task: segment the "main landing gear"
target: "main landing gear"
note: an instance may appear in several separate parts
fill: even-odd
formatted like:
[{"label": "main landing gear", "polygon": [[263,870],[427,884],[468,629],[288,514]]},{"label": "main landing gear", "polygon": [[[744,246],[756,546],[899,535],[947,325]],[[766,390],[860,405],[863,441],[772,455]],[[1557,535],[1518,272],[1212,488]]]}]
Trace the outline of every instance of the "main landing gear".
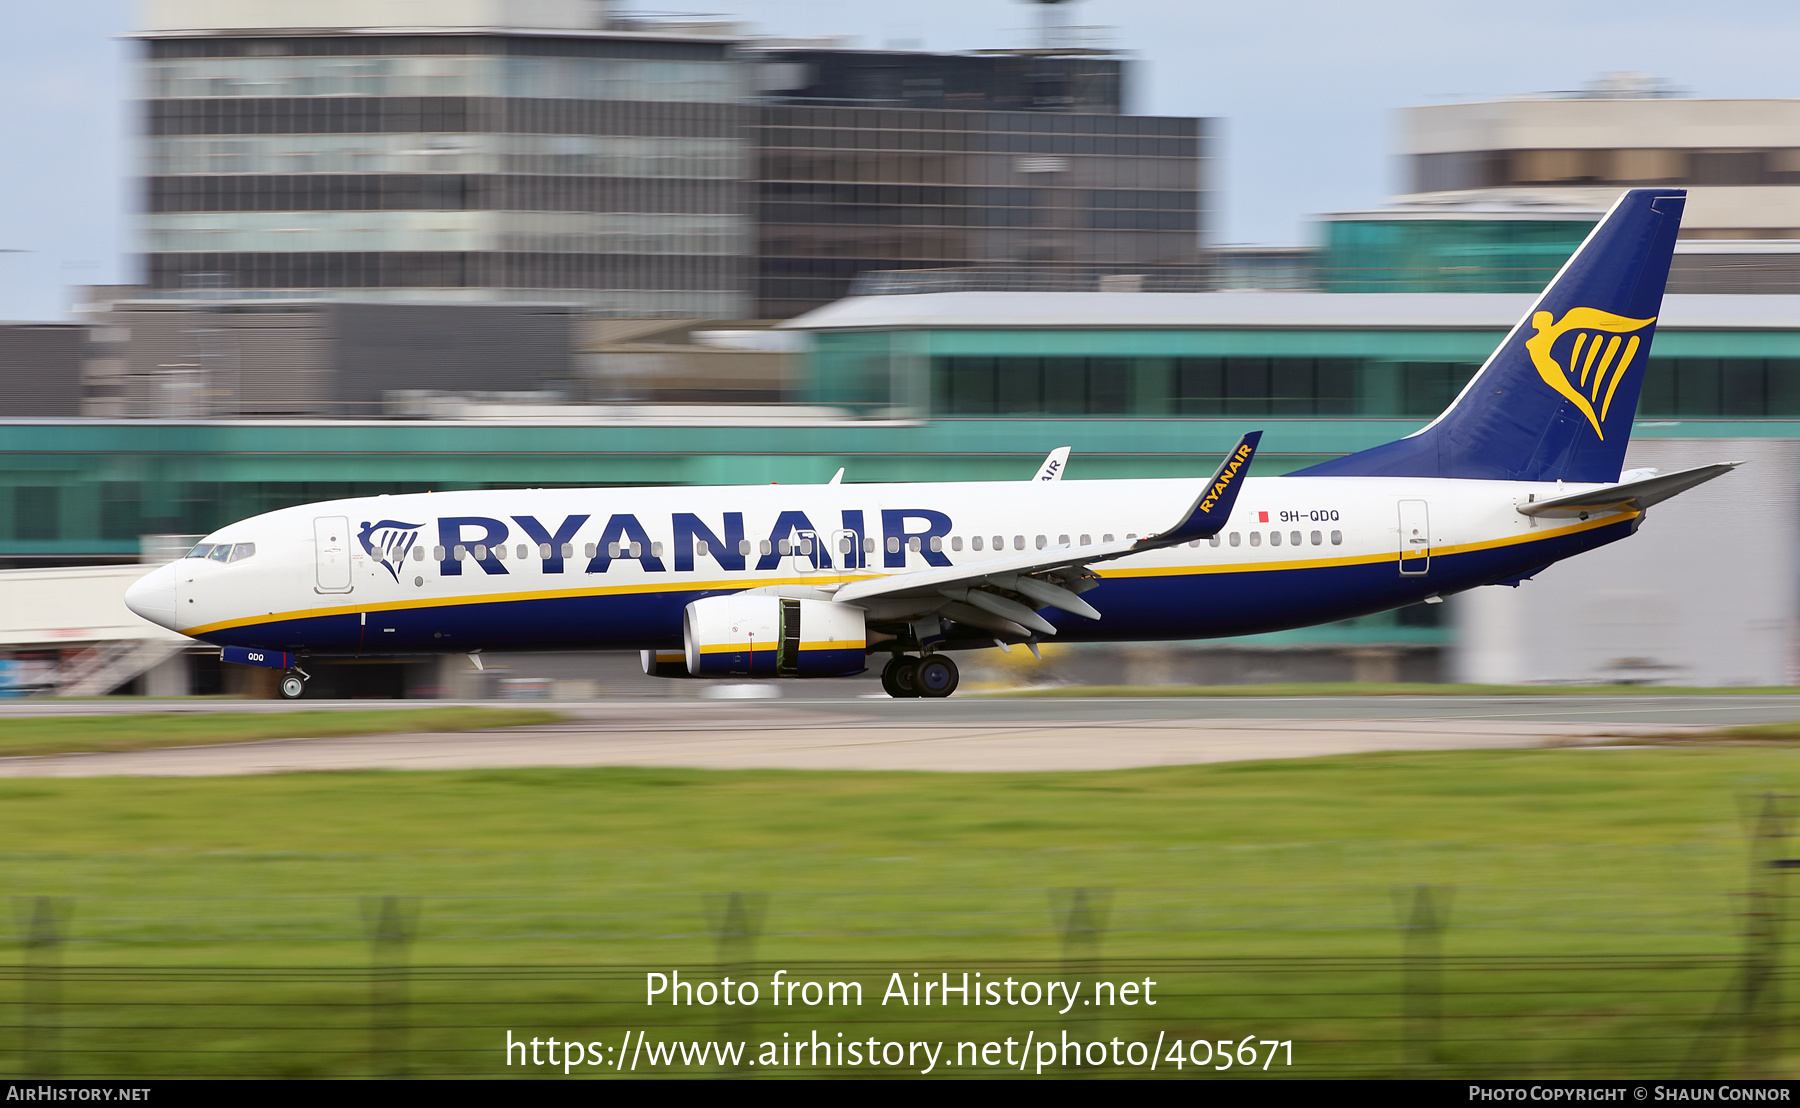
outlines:
[{"label": "main landing gear", "polygon": [[881,679],[884,690],[893,698],[925,697],[930,698],[942,698],[951,695],[957,687],[960,679],[958,669],[951,659],[941,654],[932,654],[922,658],[896,654],[882,672]]},{"label": "main landing gear", "polygon": [[291,700],[300,698],[304,695],[305,683],[310,676],[297,667],[286,671],[282,674],[278,686],[279,693],[282,698]]}]

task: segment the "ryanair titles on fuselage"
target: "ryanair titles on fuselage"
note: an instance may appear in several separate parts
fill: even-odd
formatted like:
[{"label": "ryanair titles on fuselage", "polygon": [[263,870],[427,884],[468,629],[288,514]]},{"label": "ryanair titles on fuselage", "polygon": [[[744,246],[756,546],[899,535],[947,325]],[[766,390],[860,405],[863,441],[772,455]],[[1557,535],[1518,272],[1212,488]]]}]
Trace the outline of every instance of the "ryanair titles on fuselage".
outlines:
[{"label": "ryanair titles on fuselage", "polygon": [[[715,527],[696,513],[675,512],[670,515],[669,549],[654,541],[636,513],[610,513],[591,547],[575,552],[574,540],[597,516],[585,512],[547,520],[530,515],[514,515],[504,519],[472,515],[438,517],[435,522],[435,544],[430,554],[443,576],[460,576],[466,561],[490,575],[510,573],[497,549],[515,540],[528,541],[541,552],[541,573],[558,574],[575,558],[586,558],[585,573],[605,573],[615,560],[637,561],[645,572],[667,572],[671,567],[677,572],[693,571],[696,557],[708,557],[726,571],[775,570],[794,551],[782,549],[800,537],[812,539],[811,559],[818,568],[869,569],[878,553],[883,568],[905,568],[909,552],[916,551],[931,566],[951,565],[941,546],[953,527],[948,514],[930,509],[879,509],[881,542],[869,543],[864,509],[845,509],[821,526],[801,510],[780,510],[765,540],[749,541],[743,511],[723,511]],[[362,521],[361,546],[370,557],[385,565],[395,549],[414,545],[405,538],[394,539],[398,520]],[[853,539],[840,543],[830,539],[847,534]]]}]

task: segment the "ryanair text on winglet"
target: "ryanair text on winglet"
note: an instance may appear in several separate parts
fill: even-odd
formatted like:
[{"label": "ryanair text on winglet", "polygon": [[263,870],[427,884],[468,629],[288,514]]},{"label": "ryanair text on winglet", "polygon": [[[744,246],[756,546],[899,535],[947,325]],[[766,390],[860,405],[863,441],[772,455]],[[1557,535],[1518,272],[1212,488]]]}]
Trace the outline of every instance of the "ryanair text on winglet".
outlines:
[{"label": "ryanair text on winglet", "polygon": [[1199,507],[1200,512],[1209,513],[1243,466],[1247,464],[1254,451],[1248,443],[1241,443],[1218,480],[1203,498]]}]

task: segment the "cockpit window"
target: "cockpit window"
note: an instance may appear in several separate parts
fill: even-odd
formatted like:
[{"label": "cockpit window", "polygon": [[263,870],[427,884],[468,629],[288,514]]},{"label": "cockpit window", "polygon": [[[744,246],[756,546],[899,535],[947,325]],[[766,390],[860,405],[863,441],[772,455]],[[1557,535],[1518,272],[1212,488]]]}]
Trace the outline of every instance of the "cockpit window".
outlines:
[{"label": "cockpit window", "polygon": [[202,543],[195,546],[186,557],[203,559],[207,557],[213,549],[213,544]]},{"label": "cockpit window", "polygon": [[232,549],[230,544],[215,545],[209,556],[210,560],[222,562],[227,561],[231,553]]},{"label": "cockpit window", "polygon": [[238,543],[233,547],[228,561],[235,562],[253,556],[257,550],[254,543]]}]

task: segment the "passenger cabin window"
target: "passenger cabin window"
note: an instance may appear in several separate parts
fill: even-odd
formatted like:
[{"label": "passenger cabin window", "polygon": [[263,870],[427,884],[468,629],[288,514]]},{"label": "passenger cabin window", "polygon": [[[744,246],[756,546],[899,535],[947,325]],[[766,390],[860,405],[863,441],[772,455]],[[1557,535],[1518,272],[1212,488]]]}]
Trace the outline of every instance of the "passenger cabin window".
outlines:
[{"label": "passenger cabin window", "polygon": [[941,552],[944,547],[942,536],[932,536],[930,540],[930,549],[934,552]]},{"label": "passenger cabin window", "polygon": [[254,543],[239,543],[232,547],[229,561],[234,562],[253,556],[257,550]]},{"label": "passenger cabin window", "polygon": [[1025,549],[1025,535],[1015,535],[1014,540],[1014,549],[1021,551]]},{"label": "passenger cabin window", "polygon": [[1114,541],[1114,536],[1110,532],[1103,535],[1102,541],[1105,543],[1110,543]]},{"label": "passenger cabin window", "polygon": [[1210,546],[1215,547],[1219,547],[1221,544],[1221,536],[1215,532],[1208,540]]},{"label": "passenger cabin window", "polygon": [[1036,549],[1043,550],[1047,545],[1047,537],[1044,535],[1038,535],[1035,539],[1035,543]]},{"label": "passenger cabin window", "polygon": [[1282,543],[1282,533],[1278,531],[1270,533],[1270,546],[1280,546]]},{"label": "passenger cabin window", "polygon": [[414,546],[412,553],[413,560],[417,561],[421,561],[425,560],[426,552],[422,546]]},{"label": "passenger cabin window", "polygon": [[1249,545],[1253,547],[1261,546],[1261,532],[1249,532]]},{"label": "passenger cabin window", "polygon": [[1342,531],[1335,530],[1330,533],[1331,545],[1342,545],[1343,540]]},{"label": "passenger cabin window", "polygon": [[951,542],[951,549],[954,551],[961,551],[963,547],[963,539],[959,536],[953,536]]},{"label": "passenger cabin window", "polygon": [[1005,541],[1003,536],[997,535],[993,537],[993,550],[1000,551],[1005,549]]},{"label": "passenger cabin window", "polygon": [[1240,546],[1241,538],[1240,533],[1232,532],[1229,537],[1229,542],[1232,547],[1236,547]]},{"label": "passenger cabin window", "polygon": [[1083,546],[1087,546],[1092,544],[1091,536],[1088,534],[1082,534],[1080,537],[1080,544]]},{"label": "passenger cabin window", "polygon": [[738,545],[738,551],[739,555],[746,556],[750,554],[751,550],[751,541],[747,539],[740,539]]},{"label": "passenger cabin window", "polygon": [[1298,531],[1293,531],[1289,536],[1291,545],[1298,546],[1302,544],[1302,534]]},{"label": "passenger cabin window", "polygon": [[982,536],[973,536],[970,541],[971,549],[978,552],[984,550],[984,540]]},{"label": "passenger cabin window", "polygon": [[1318,531],[1313,531],[1310,535],[1311,544],[1315,546],[1322,545],[1322,534]]}]

